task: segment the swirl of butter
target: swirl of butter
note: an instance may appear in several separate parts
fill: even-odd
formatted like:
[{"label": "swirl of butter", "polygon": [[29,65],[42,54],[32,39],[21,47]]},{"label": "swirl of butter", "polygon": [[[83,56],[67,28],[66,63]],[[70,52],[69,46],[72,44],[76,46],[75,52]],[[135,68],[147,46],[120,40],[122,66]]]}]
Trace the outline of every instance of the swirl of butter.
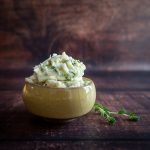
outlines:
[{"label": "swirl of butter", "polygon": [[54,54],[51,56],[46,60],[38,65],[34,67],[34,71],[33,75],[25,79],[27,82],[32,83],[38,84],[49,87],[58,87],[62,88],[71,87],[77,87],[82,86],[86,84],[82,77],[83,77],[86,67],[81,61],[74,59],[70,56],[69,56],[64,52],[60,55]]}]

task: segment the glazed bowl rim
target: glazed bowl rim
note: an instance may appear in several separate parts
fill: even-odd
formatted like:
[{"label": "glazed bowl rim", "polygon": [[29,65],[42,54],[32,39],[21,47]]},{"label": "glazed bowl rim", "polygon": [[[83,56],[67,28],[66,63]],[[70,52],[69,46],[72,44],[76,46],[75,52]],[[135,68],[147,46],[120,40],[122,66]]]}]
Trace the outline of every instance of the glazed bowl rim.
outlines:
[{"label": "glazed bowl rim", "polygon": [[87,87],[91,85],[92,84],[94,84],[92,80],[86,77],[83,77],[83,80],[87,80],[91,82],[86,85],[81,86],[77,87],[49,87],[41,85],[34,83],[30,83],[26,81],[25,80],[25,84],[29,84],[29,85],[41,88],[50,89],[56,89],[54,90],[59,89],[57,90],[62,89],[69,89],[67,90],[72,89],[77,89]]}]

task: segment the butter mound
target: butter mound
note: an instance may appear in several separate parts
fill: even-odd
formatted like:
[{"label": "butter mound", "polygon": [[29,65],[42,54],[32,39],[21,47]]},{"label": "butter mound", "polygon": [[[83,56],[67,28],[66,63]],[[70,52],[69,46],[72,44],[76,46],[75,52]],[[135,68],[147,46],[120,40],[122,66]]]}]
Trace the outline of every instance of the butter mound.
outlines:
[{"label": "butter mound", "polygon": [[87,84],[83,79],[84,72],[86,68],[86,67],[81,61],[74,59],[70,56],[69,56],[64,52],[60,55],[54,54],[51,56],[46,60],[38,65],[34,67],[34,71],[33,75],[25,79],[26,82],[33,83],[49,87],[57,87],[61,88],[72,87],[77,87],[82,86]]}]

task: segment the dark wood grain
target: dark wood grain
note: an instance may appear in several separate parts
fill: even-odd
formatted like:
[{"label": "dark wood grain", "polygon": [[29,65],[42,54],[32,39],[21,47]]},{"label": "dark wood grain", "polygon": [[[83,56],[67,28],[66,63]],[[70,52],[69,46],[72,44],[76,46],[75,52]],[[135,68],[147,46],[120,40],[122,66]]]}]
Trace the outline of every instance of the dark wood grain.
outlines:
[{"label": "dark wood grain", "polygon": [[21,94],[20,92],[10,91],[1,91],[0,94],[1,99],[0,104],[1,109],[0,110],[0,141],[23,140],[82,140],[100,140],[98,141],[105,140],[143,140],[150,140],[150,121],[149,117],[150,109],[149,111],[150,103],[150,96],[148,92],[112,92],[114,93],[97,92],[97,100],[103,104],[109,107],[115,111],[121,107],[125,107],[127,110],[136,112],[137,114],[141,116],[141,121],[134,123],[135,122],[130,122],[125,119],[117,118],[117,124],[113,126],[109,125],[96,114],[92,112],[80,118],[78,118],[70,122],[63,123],[59,123],[55,122],[55,123],[44,121],[42,118],[36,117],[27,112],[23,104]]},{"label": "dark wood grain", "polygon": [[117,0],[90,0],[72,1],[68,0],[52,1],[45,1],[23,0],[21,1],[1,0],[0,5],[0,62],[5,59],[6,64],[12,66],[16,65],[16,61],[20,62],[20,66],[27,65],[30,63],[37,61],[38,63],[48,57],[50,53],[66,51],[74,57],[76,57],[90,64],[97,64],[98,67],[105,70],[113,70],[117,69],[124,70],[130,70],[134,69],[139,70],[150,70],[150,45],[149,41],[150,37],[150,1],[148,0],[126,0],[121,1]]},{"label": "dark wood grain", "polygon": [[[93,150],[97,149],[108,150],[150,150],[150,121],[149,117],[150,111],[150,43],[150,1],[148,0],[110,0],[83,0],[79,1],[73,0],[46,1],[38,0],[23,0],[19,1],[15,0],[1,0],[0,3],[0,150],[18,150],[22,149],[26,150],[61,149],[71,150],[78,149],[86,149]],[[52,122],[28,113],[22,101],[22,90],[24,83],[24,78],[32,74],[32,68],[40,62],[49,57],[50,54],[55,52],[60,53],[64,51],[75,58],[80,59],[86,64],[87,68],[85,75],[93,80],[96,86],[97,92],[96,99],[103,104],[115,111],[124,106],[127,110],[136,112],[142,119],[138,122],[130,122],[125,118],[116,117],[118,123],[113,126],[108,125],[101,117],[92,111],[84,116],[68,122]]]},{"label": "dark wood grain", "polygon": [[150,121],[149,117],[150,111],[150,101],[149,72],[103,72],[95,70],[96,71],[87,71],[86,74],[89,77],[95,82],[97,89],[97,100],[114,111],[118,110],[119,108],[124,107],[129,111],[133,111],[137,113],[142,119],[138,122],[130,122],[123,118],[117,117],[117,123],[113,126],[108,125],[101,117],[92,111],[86,115],[82,117],[76,119],[69,122],[63,122],[63,123],[55,121],[56,122],[49,121],[39,117],[33,115],[28,112],[25,107],[22,100],[22,95],[21,91],[24,83],[24,77],[32,72],[30,67],[27,69],[13,69],[5,70],[4,68],[0,70],[0,132],[0,150],[7,150],[12,149],[16,150],[23,149],[27,150],[28,149],[71,149],[92,149],[90,150],[98,149],[107,150],[112,149],[117,150],[140,149],[149,150],[150,144]]},{"label": "dark wood grain", "polygon": [[[149,91],[150,89],[150,72],[140,72],[134,71],[130,72],[110,71],[112,72],[104,71],[93,71],[89,69],[86,70],[85,76],[92,79],[94,82],[96,86],[97,91],[141,91]],[[0,72],[0,90],[22,90],[24,83],[24,79],[32,74],[32,70],[31,68],[25,69],[21,68],[23,69],[12,69],[6,70],[8,69],[1,69]]]},{"label": "dark wood grain", "polygon": [[82,149],[94,150],[98,149],[103,150],[123,150],[121,149],[128,150],[135,150],[133,149],[140,150],[149,150],[150,144],[150,142],[144,141],[107,141],[86,141],[73,141],[69,140],[69,141],[32,141],[14,142],[4,142],[1,144],[0,142],[0,149],[2,150],[6,150],[10,148],[12,150],[21,150],[19,149],[28,150],[49,150],[58,150],[63,149],[68,150],[72,149],[73,150],[84,150]]}]

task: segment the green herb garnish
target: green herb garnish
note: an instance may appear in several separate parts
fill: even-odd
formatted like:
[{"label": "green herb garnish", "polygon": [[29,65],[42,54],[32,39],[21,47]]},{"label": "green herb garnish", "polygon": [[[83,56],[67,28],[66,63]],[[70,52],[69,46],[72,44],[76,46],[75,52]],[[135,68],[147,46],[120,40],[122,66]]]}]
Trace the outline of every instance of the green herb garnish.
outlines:
[{"label": "green herb garnish", "polygon": [[75,73],[72,71],[71,70],[72,76],[73,77],[77,76],[76,75],[76,73]]},{"label": "green herb garnish", "polygon": [[115,124],[116,120],[112,115],[122,115],[128,117],[128,120],[133,121],[138,121],[140,119],[139,116],[138,117],[135,113],[129,112],[128,112],[123,108],[121,109],[117,112],[113,112],[111,111],[107,108],[101,104],[100,103],[96,103],[95,102],[94,107],[95,112],[98,112],[106,121],[112,125]]},{"label": "green herb garnish", "polygon": [[100,114],[105,120],[111,124],[113,124],[117,121],[116,120],[110,113],[110,110],[107,108],[101,105],[102,104],[95,103],[94,108],[94,110]]},{"label": "green herb garnish", "polygon": [[70,82],[71,78],[68,74],[64,74],[64,76],[68,82],[69,80]]},{"label": "green herb garnish", "polygon": [[57,71],[56,67],[52,66],[51,67],[56,73]]},{"label": "green herb garnish", "polygon": [[132,112],[128,112],[123,108],[119,110],[116,114],[123,115],[128,117],[128,120],[133,121],[137,121],[141,118],[140,117],[136,115],[136,114]]}]

